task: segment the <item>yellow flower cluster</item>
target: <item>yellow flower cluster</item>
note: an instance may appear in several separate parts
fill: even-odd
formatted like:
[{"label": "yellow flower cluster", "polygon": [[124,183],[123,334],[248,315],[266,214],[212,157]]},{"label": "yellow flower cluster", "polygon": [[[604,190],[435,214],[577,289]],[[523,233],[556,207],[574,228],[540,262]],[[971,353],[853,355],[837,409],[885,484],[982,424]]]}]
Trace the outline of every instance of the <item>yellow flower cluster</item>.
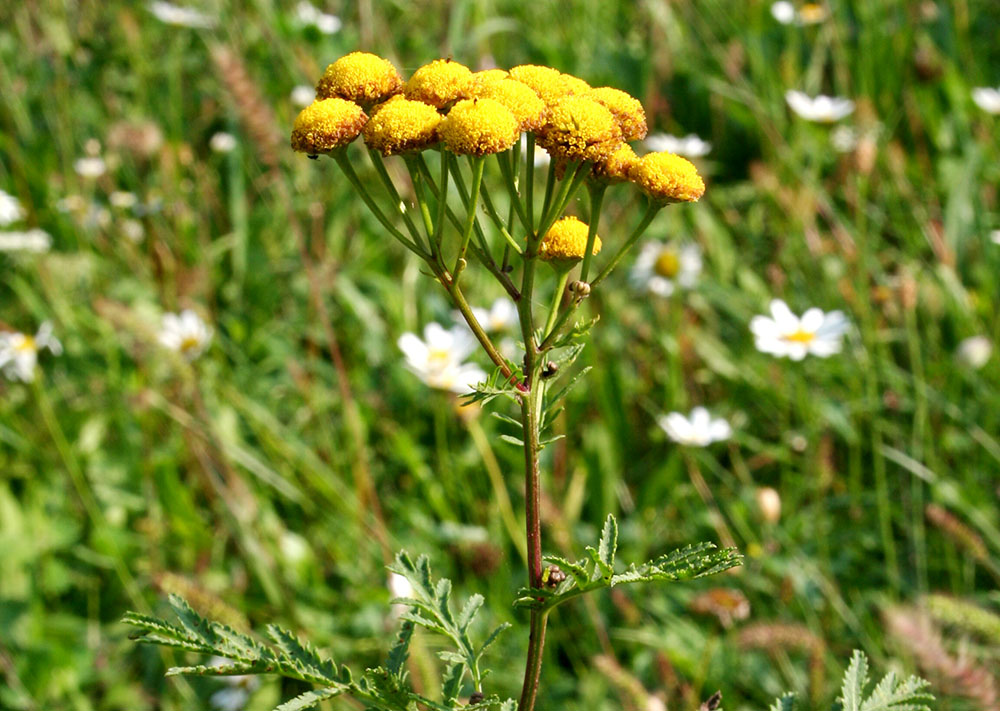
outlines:
[{"label": "yellow flower cluster", "polygon": [[[584,258],[588,238],[589,226],[575,217],[569,216],[556,221],[544,236],[539,246],[539,256],[542,260],[549,261],[574,262]],[[600,252],[602,245],[600,237],[595,235],[593,250],[594,256]]]},{"label": "yellow flower cluster", "polygon": [[417,69],[406,83],[388,60],[362,52],[353,52],[330,64],[317,85],[317,100],[297,116],[292,133],[292,148],[310,155],[338,151],[363,133],[366,146],[387,156],[421,150],[440,144],[452,153],[479,156],[506,151],[515,144],[521,132],[531,132],[556,163],[557,175],[564,176],[567,164],[581,162],[592,164],[587,177],[600,182],[634,182],[656,202],[695,201],[704,193],[705,185],[693,164],[678,156],[659,152],[638,158],[627,142],[643,139],[648,129],[645,114],[639,101],[625,92],[610,87],[592,88],[583,80],[546,66],[528,65],[474,72],[451,59],[438,59]]}]

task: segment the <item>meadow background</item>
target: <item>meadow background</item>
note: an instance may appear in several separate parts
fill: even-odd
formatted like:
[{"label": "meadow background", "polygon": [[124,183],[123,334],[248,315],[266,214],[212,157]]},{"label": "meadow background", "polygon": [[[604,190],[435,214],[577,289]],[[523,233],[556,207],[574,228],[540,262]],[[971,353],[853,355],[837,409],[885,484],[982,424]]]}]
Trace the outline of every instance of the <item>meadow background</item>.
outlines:
[{"label": "meadow background", "polygon": [[[830,2],[830,19],[808,27],[778,24],[765,1],[517,2],[498,0],[324,3],[343,23],[333,35],[298,21],[294,2],[205,3],[214,29],[163,24],[143,3],[109,2],[7,2],[0,11],[0,186],[26,208],[22,227],[41,227],[53,237],[46,253],[0,252],[0,323],[28,334],[48,319],[66,353],[42,354],[35,384],[0,381],[0,709],[205,709],[221,681],[163,679],[171,654],[134,644],[118,621],[126,609],[163,613],[166,592],[181,592],[200,610],[244,629],[279,620],[358,669],[376,664],[391,640],[385,564],[396,549],[428,554],[461,596],[485,594],[487,623],[518,622],[495,648],[489,692],[517,695],[527,617],[510,606],[526,570],[498,503],[499,481],[518,511],[523,499],[520,451],[497,438],[504,425],[486,414],[458,416],[453,396],[431,391],[402,365],[397,336],[452,317],[446,301],[411,256],[380,232],[330,160],[314,163],[287,148],[295,86],[313,84],[328,62],[359,47],[389,57],[406,74],[445,55],[476,68],[540,62],[641,98],[653,132],[696,133],[714,145],[699,165],[710,186],[704,200],[660,214],[648,235],[698,243],[706,266],[697,287],[664,300],[636,292],[622,269],[583,307],[602,316],[580,363],[594,367],[556,427],[569,436],[546,450],[545,550],[578,557],[610,511],[621,521],[621,559],[643,560],[692,540],[732,541],[747,557],[739,571],[690,584],[617,590],[561,609],[550,624],[542,709],[690,709],[721,688],[727,709],[761,709],[785,688],[827,704],[853,647],[867,651],[878,669],[916,670],[934,680],[940,709],[1000,709],[1000,360],[995,353],[977,370],[955,353],[967,336],[1000,340],[1000,247],[990,237],[1000,226],[1000,120],[973,104],[972,88],[1000,84],[1000,19],[993,0]],[[847,313],[853,326],[840,356],[793,363],[756,352],[747,323],[774,298]],[[830,128],[800,120],[784,104],[788,88],[856,100],[856,148],[834,150]],[[656,415],[701,404],[733,423],[733,439],[706,449],[678,449],[655,423]],[[161,314],[194,307],[216,330],[211,348],[190,366],[156,344]],[[611,243],[642,215],[634,190],[610,191],[600,235]],[[417,684],[433,688],[435,639],[425,638],[414,649],[412,671]],[[268,709],[297,690],[291,682],[264,680],[245,708]],[[756,500],[765,485],[781,494],[781,520],[768,520]],[[88,152],[105,160],[106,173],[89,179],[73,168]],[[469,300],[486,307],[499,295],[484,279]],[[237,138],[231,152],[212,151],[211,138],[222,130]],[[110,199],[115,190],[135,193],[136,205]],[[922,624],[917,607],[930,608],[934,622]]]}]

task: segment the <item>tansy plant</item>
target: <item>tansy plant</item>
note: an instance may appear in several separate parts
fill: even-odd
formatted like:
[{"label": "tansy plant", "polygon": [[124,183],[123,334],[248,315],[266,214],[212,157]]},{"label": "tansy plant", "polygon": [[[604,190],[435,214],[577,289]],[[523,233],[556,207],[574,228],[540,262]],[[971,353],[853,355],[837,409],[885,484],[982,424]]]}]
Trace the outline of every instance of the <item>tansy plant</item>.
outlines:
[{"label": "tansy plant", "polygon": [[[676,155],[656,151],[639,158],[628,144],[646,137],[646,119],[641,103],[621,90],[590,87],[585,81],[548,67],[529,65],[475,72],[452,60],[436,60],[418,69],[405,83],[390,61],[357,51],[331,64],[317,84],[316,100],[296,117],[291,136],[291,148],[312,158],[330,156],[386,233],[424,262],[495,367],[469,397],[479,403],[508,400],[518,414],[495,413],[515,429],[504,437],[524,450],[528,580],[513,603],[530,615],[525,671],[518,701],[487,694],[482,655],[504,626],[483,639],[473,634],[472,621],[483,601],[474,595],[458,610],[452,606],[450,581],[433,579],[426,559],[399,554],[392,571],[410,581],[413,595],[396,601],[407,606],[401,630],[383,666],[355,675],[279,627],[269,627],[270,646],[200,617],[180,599],[171,599],[181,627],[132,613],[125,620],[143,630],[140,640],[228,658],[232,664],[174,668],[170,674],[234,675],[274,673],[312,683],[318,687],[278,707],[284,711],[311,708],[324,699],[350,694],[366,708],[390,710],[480,708],[532,711],[537,700],[548,612],[579,595],[625,583],[691,580],[739,565],[737,551],[700,542],[641,564],[617,564],[617,523],[609,515],[598,543],[578,562],[542,554],[540,456],[561,399],[582,374],[568,374],[593,322],[575,319],[578,307],[605,280],[665,205],[697,201],[706,188],[693,163]],[[466,271],[472,268],[489,273],[516,306],[524,355],[520,363],[504,358],[466,298]],[[452,645],[440,655],[446,667],[439,692],[428,697],[416,692],[408,681],[405,659],[415,625],[440,635]],[[626,184],[645,193],[647,207],[630,235],[597,236],[604,192],[613,184]],[[412,183],[412,199],[404,199],[385,164],[400,159]],[[545,185],[535,184],[535,152],[539,146],[551,156]],[[582,220],[564,213],[583,188],[590,198]],[[365,151],[377,178],[370,186],[355,169]]]}]

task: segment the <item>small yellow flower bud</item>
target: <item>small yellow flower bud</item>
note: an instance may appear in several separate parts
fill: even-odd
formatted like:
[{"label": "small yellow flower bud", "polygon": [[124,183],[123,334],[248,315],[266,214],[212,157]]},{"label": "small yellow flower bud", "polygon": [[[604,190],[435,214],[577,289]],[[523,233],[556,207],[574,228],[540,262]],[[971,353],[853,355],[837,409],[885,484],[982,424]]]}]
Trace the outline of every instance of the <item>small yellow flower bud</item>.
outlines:
[{"label": "small yellow flower bud", "polygon": [[511,77],[506,70],[500,69],[487,69],[472,73],[472,88],[471,90],[474,96],[476,91],[488,85],[497,83]]},{"label": "small yellow flower bud", "polygon": [[638,185],[655,201],[670,203],[696,201],[705,193],[705,185],[696,168],[690,161],[677,155],[663,152],[646,154],[634,164],[629,172],[629,179]]},{"label": "small yellow flower bud", "polygon": [[447,148],[454,153],[479,156],[497,153],[507,150],[516,142],[520,134],[518,122],[512,112],[502,104],[493,99],[468,99],[457,102],[439,126],[439,133]]},{"label": "small yellow flower bud", "polygon": [[543,123],[546,107],[544,103],[529,87],[522,83],[511,79],[504,79],[500,81],[472,88],[473,97],[492,99],[502,104],[512,112],[519,123],[520,131],[537,131]]},{"label": "small yellow flower bud", "polygon": [[388,101],[376,107],[363,132],[364,141],[369,148],[376,150],[386,156],[390,155],[422,150],[438,141],[437,130],[442,120],[441,116],[433,106],[420,102],[408,100],[400,96],[396,96]]},{"label": "small yellow flower bud", "polygon": [[329,153],[352,142],[361,132],[368,119],[361,107],[349,101],[338,98],[330,98],[316,101],[301,111],[295,120],[291,137],[291,147],[296,151],[314,155]]},{"label": "small yellow flower bud", "polygon": [[621,132],[617,122],[609,110],[592,99],[580,96],[571,96],[559,100],[551,108],[546,122],[538,134],[538,143],[555,159],[596,162],[610,156],[621,144]]},{"label": "small yellow flower bud", "polygon": [[472,82],[472,73],[466,66],[448,59],[439,59],[418,68],[406,83],[403,89],[406,98],[426,103],[441,109],[466,96]]},{"label": "small yellow flower bud", "polygon": [[629,172],[639,159],[629,144],[622,143],[608,157],[595,163],[592,170],[591,176],[596,180],[609,183],[623,182],[629,180]]},{"label": "small yellow flower bud", "polygon": [[[575,217],[570,216],[559,219],[546,233],[539,247],[539,258],[546,261],[574,262],[583,259],[587,243],[589,226]],[[600,238],[595,235],[593,254],[599,254],[602,244]]]},{"label": "small yellow flower bud", "polygon": [[392,64],[387,60],[372,54],[361,52],[352,52],[329,65],[316,87],[316,95],[318,99],[338,97],[366,105],[382,101],[398,92],[402,85],[402,78]]},{"label": "small yellow flower bud", "polygon": [[644,109],[639,101],[625,92],[611,87],[601,87],[584,94],[607,108],[613,114],[621,129],[624,141],[633,141],[645,138],[647,131],[647,124]]}]

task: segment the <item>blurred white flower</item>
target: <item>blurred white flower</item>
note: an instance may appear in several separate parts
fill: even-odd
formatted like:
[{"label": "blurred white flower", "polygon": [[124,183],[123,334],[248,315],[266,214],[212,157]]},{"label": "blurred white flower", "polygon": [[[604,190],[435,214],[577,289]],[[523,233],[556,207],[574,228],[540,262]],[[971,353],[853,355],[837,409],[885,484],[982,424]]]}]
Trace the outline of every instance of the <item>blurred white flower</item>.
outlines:
[{"label": "blurred white flower", "polygon": [[107,169],[107,165],[102,158],[94,156],[88,156],[76,160],[74,164],[74,169],[79,176],[87,178],[95,178],[99,177],[105,173]]},{"label": "blurred white flower", "polygon": [[132,242],[137,243],[141,241],[145,235],[145,230],[143,224],[139,221],[131,218],[123,221],[121,226],[123,234]]},{"label": "blurred white flower", "polygon": [[[476,307],[472,307],[473,314],[484,330],[490,333],[498,333],[518,329],[520,324],[518,312],[512,301],[504,297],[500,297],[494,301],[489,310]],[[455,312],[455,319],[464,324],[464,320],[459,312]]]},{"label": "blurred white flower", "polygon": [[755,316],[750,323],[750,329],[756,338],[756,348],[762,352],[798,361],[811,354],[821,357],[827,357],[840,351],[842,338],[848,328],[848,321],[841,311],[825,313],[817,308],[811,308],[804,313],[801,318],[794,315],[785,302],[775,298],[770,304],[771,316]]},{"label": "blurred white flower", "polygon": [[79,212],[85,210],[88,204],[86,200],[81,196],[77,194],[72,194],[60,199],[56,203],[56,209],[63,213],[74,212]]},{"label": "blurred white flower", "polygon": [[848,153],[853,151],[857,147],[858,141],[858,134],[857,130],[850,126],[844,125],[839,125],[830,133],[830,141],[835,150],[841,153]]},{"label": "blurred white flower", "polygon": [[170,313],[164,314],[158,340],[164,347],[177,352],[190,361],[201,355],[210,343],[212,338],[212,330],[193,310],[187,309],[178,314]]},{"label": "blurred white flower", "polygon": [[113,191],[109,196],[109,203],[114,207],[121,209],[127,209],[133,207],[137,204],[138,200],[137,196],[134,193],[125,191]]},{"label": "blurred white flower", "polygon": [[34,228],[26,231],[20,231],[0,232],[0,252],[13,252],[17,251],[35,253],[44,253],[50,249],[52,239],[48,233],[38,228]]},{"label": "blurred white flower", "polygon": [[395,572],[391,572],[389,576],[387,585],[390,593],[393,599],[398,598],[413,598],[413,589],[412,585],[407,578]]},{"label": "blurred white flower", "polygon": [[149,10],[159,20],[167,24],[198,29],[208,29],[215,26],[215,19],[209,15],[193,8],[180,6],[166,1],[159,0],[149,3]]},{"label": "blurred white flower", "polygon": [[993,347],[992,342],[985,336],[979,335],[967,338],[960,342],[956,350],[956,358],[962,363],[967,366],[977,370],[983,367],[988,361],[992,355]]},{"label": "blurred white flower", "polygon": [[17,332],[0,332],[0,368],[8,379],[16,381],[30,382],[34,380],[38,355],[41,350],[46,348],[54,355],[62,354],[62,345],[52,334],[52,328],[50,322],[43,322],[34,336]]},{"label": "blurred white flower", "polygon": [[[217,680],[223,682],[227,687],[212,694],[209,701],[217,711],[243,711],[252,693],[259,685],[259,678],[253,675],[235,675],[233,676],[217,676]],[[209,666],[224,667],[236,663],[226,658],[215,656],[210,659]]]},{"label": "blurred white flower", "polygon": [[407,368],[419,377],[430,387],[451,391],[458,394],[464,394],[472,391],[474,385],[487,379],[487,375],[478,365],[463,362],[476,348],[475,338],[467,328],[457,326],[447,330],[439,324],[432,322],[425,327],[423,339],[413,333],[404,333],[398,340],[397,345],[405,356]]},{"label": "blurred white flower", "polygon": [[713,419],[705,407],[694,407],[688,418],[678,412],[672,412],[657,418],[657,423],[673,441],[683,445],[702,447],[707,446],[711,443],[728,439],[732,433],[732,428],[726,420],[719,418]]},{"label": "blurred white flower", "polygon": [[645,243],[637,257],[630,274],[630,279],[636,288],[646,290],[661,297],[669,297],[678,288],[690,289],[695,285],[702,270],[701,248],[693,244],[676,245],[655,241]]},{"label": "blurred white flower", "polygon": [[1000,89],[996,88],[981,87],[973,89],[972,93],[972,97],[975,103],[983,110],[991,114],[1000,114]]},{"label": "blurred white flower", "polygon": [[5,227],[23,218],[24,212],[19,200],[15,197],[0,189],[0,227]]},{"label": "blurred white flower", "polygon": [[756,490],[755,497],[757,505],[765,521],[772,524],[776,523],[780,520],[782,502],[779,492],[773,488],[769,487],[761,487]]},{"label": "blurred white flower", "polygon": [[320,10],[307,1],[304,0],[296,5],[296,16],[301,24],[315,26],[321,33],[329,35],[334,34],[340,30],[342,26],[340,18],[335,15],[325,13]]},{"label": "blurred white flower", "polygon": [[813,98],[802,92],[794,90],[788,90],[785,95],[786,101],[790,108],[800,117],[810,121],[825,123],[832,123],[845,117],[854,111],[855,105],[853,101],[845,98],[820,95]]},{"label": "blurred white flower", "polygon": [[232,134],[225,132],[217,132],[210,139],[210,149],[219,153],[228,153],[235,149],[237,145],[237,139]]},{"label": "blurred white flower", "polygon": [[291,103],[297,107],[306,107],[314,102],[316,95],[314,87],[306,85],[300,85],[293,88],[291,95]]},{"label": "blurred white flower", "polygon": [[[548,166],[551,160],[548,152],[536,143],[534,153],[533,164],[535,168]],[[527,149],[527,139],[525,134],[522,134],[521,139],[521,154],[524,155]]]},{"label": "blurred white flower", "polygon": [[802,26],[817,24],[825,20],[829,15],[825,7],[817,3],[806,3],[798,10],[793,3],[783,0],[771,4],[771,14],[779,23],[787,25],[794,24]]},{"label": "blurred white flower", "polygon": [[695,158],[707,155],[711,151],[712,145],[693,133],[683,137],[678,137],[663,133],[649,135],[643,143],[649,151],[658,152],[667,152],[690,158]]},{"label": "blurred white flower", "polygon": [[990,235],[991,241],[995,244],[1000,245],[1000,230],[993,230]]}]

